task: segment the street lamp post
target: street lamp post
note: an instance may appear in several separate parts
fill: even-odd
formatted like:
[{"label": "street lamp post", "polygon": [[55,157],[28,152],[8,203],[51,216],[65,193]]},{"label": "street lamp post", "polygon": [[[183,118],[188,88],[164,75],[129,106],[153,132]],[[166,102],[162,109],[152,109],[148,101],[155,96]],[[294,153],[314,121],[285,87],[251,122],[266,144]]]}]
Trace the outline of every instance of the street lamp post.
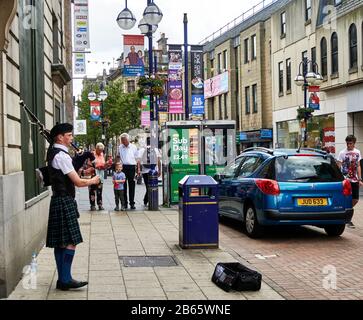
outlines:
[{"label": "street lamp post", "polygon": [[[314,85],[318,86],[323,82],[323,77],[319,74],[318,69],[318,64],[315,62],[307,58],[303,58],[299,65],[299,71],[298,75],[294,79],[296,86],[303,86],[304,90],[304,134],[303,139],[304,143],[304,147],[306,147],[307,135],[307,121],[310,117],[311,112],[310,112],[307,104],[308,92],[308,87]],[[310,66],[310,71],[309,69]]]},{"label": "street lamp post", "polygon": [[[138,26],[142,34],[148,37],[149,53],[148,51],[149,69],[149,76],[150,78],[154,77],[153,72],[153,42],[152,35],[157,30],[158,24],[162,19],[163,15],[161,11],[154,2],[154,0],[147,0],[147,6],[144,11],[143,16]],[[155,153],[150,151],[151,169],[149,175],[149,183],[148,187],[149,201],[149,210],[153,211],[158,210],[158,174],[155,169],[157,161]],[[157,113],[156,106],[154,102],[154,96],[152,92],[150,94],[150,124],[151,122],[150,131],[150,146],[151,150],[158,148],[158,120],[155,116]],[[127,30],[132,28],[135,24],[136,20],[134,16],[127,7],[127,0],[125,0],[125,9],[117,16],[117,22],[121,28]]]}]

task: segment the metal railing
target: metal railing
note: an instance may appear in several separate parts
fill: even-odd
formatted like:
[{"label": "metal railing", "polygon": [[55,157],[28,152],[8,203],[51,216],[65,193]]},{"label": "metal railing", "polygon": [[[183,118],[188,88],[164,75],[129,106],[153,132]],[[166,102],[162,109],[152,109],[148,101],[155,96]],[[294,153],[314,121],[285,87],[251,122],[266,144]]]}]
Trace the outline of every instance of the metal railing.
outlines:
[{"label": "metal railing", "polygon": [[231,29],[235,27],[241,23],[252,17],[267,7],[281,0],[262,0],[262,1],[245,12],[230,22],[225,25],[221,28],[205,38],[201,41],[200,40],[199,44],[204,44],[208,42],[212,41],[219,37]]}]

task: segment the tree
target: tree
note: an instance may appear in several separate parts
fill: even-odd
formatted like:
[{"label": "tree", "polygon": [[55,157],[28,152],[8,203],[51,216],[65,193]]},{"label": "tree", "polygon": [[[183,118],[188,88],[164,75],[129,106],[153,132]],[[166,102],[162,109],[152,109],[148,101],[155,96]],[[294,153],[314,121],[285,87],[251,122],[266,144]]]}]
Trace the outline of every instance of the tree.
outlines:
[{"label": "tree", "polygon": [[[103,116],[103,121],[107,121],[106,134],[106,141],[123,133],[140,127],[140,123],[141,109],[140,111],[141,100],[136,93],[125,93],[123,89],[123,83],[122,79],[118,79],[107,84],[104,90],[108,92],[108,98],[104,101]],[[93,90],[97,95],[99,92],[99,85],[86,82],[82,92],[82,100],[78,102],[79,114],[79,119],[87,119],[87,136],[78,136],[77,141],[86,145],[95,144],[101,140],[102,132],[102,123],[90,120],[90,103],[88,99],[88,95],[92,90],[92,86],[95,90]]]}]

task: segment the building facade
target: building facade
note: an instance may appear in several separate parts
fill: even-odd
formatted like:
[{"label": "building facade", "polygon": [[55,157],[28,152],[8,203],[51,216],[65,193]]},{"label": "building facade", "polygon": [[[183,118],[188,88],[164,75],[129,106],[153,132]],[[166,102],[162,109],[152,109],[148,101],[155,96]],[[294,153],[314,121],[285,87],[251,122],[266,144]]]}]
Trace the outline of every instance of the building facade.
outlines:
[{"label": "building facade", "polygon": [[294,78],[299,72],[300,62],[305,58],[316,62],[314,71],[318,71],[323,76],[324,80],[320,87],[320,110],[314,111],[312,119],[308,121],[308,129],[307,143],[309,147],[324,148],[333,153],[337,153],[345,147],[345,137],[349,134],[355,134],[358,139],[357,147],[363,149],[363,107],[359,100],[363,97],[363,48],[362,44],[363,26],[363,2],[358,0],[293,0],[271,16],[272,31],[272,50],[273,106],[274,140],[277,147],[297,147],[301,138],[301,124],[297,119],[297,108],[304,106],[304,99],[303,90],[294,84]]},{"label": "building facade", "polygon": [[70,121],[73,115],[72,96],[71,86],[67,85],[70,81],[72,48],[71,43],[71,0],[62,1],[58,0],[31,1],[21,0],[0,0],[0,150],[0,298],[8,295],[19,281],[24,267],[30,262],[32,253],[37,252],[44,245],[48,218],[50,191],[40,185],[36,178],[35,169],[45,164],[46,142],[39,134],[36,126],[30,124],[26,115],[19,105],[19,101],[23,99],[29,108],[45,125],[48,130],[57,122]]},{"label": "building facade", "polygon": [[260,10],[255,13],[249,11],[235,19],[239,21],[242,16],[242,21],[231,29],[204,44],[205,79],[209,79],[206,84],[219,82],[218,76],[225,77],[224,73],[228,73],[228,88],[214,94],[206,99],[206,118],[218,120],[227,119],[236,121],[237,150],[242,150],[248,147],[272,147],[272,88],[271,43],[272,39],[271,24],[271,15],[289,2],[288,0],[275,0],[266,5],[263,1],[259,6]]}]

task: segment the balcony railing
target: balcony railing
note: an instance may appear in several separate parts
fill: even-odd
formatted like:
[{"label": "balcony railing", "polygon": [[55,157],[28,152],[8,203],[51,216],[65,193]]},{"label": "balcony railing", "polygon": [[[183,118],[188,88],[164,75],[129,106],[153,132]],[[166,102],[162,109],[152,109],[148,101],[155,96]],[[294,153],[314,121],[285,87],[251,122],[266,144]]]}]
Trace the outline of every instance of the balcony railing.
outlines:
[{"label": "balcony railing", "polygon": [[221,28],[205,38],[201,41],[200,40],[199,44],[204,44],[208,42],[212,41],[216,39],[231,29],[235,27],[245,21],[251,18],[264,9],[277,2],[281,0],[264,0],[259,3],[248,10]]}]

